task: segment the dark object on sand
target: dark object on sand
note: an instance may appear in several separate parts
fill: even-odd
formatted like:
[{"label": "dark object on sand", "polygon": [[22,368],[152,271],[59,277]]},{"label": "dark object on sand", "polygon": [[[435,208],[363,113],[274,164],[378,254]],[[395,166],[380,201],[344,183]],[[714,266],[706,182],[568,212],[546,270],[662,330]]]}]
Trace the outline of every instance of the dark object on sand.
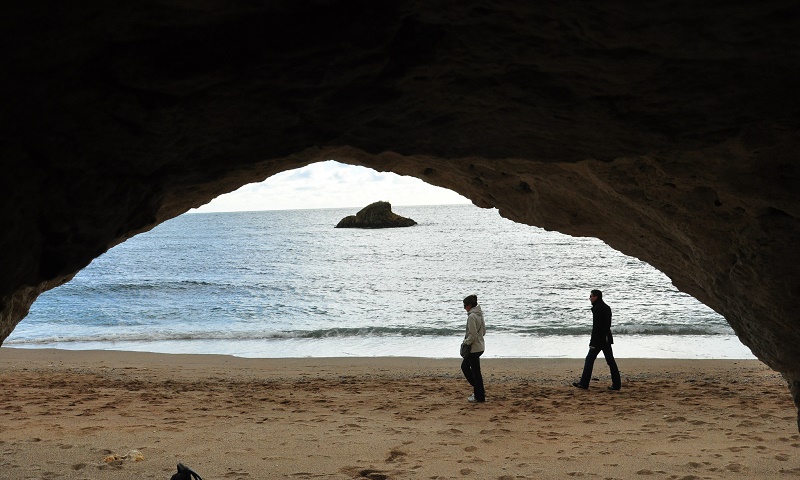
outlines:
[{"label": "dark object on sand", "polygon": [[177,473],[172,476],[170,480],[202,480],[202,477],[191,469],[180,463],[177,463]]}]

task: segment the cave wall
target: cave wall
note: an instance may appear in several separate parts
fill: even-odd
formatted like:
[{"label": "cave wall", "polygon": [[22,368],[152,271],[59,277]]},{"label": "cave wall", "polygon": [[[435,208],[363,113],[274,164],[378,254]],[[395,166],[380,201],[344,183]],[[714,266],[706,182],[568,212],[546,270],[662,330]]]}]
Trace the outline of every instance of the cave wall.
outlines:
[{"label": "cave wall", "polygon": [[481,207],[496,207],[511,220],[575,235],[593,236],[662,270],[680,288],[724,315],[745,345],[760,359],[783,374],[800,403],[800,320],[795,310],[800,298],[798,177],[800,53],[800,4],[792,1],[735,2],[562,2],[552,5],[515,1],[424,2],[420,1],[196,2],[157,0],[121,5],[86,0],[56,5],[35,1],[9,1],[2,6],[3,70],[0,74],[2,151],[0,265],[0,342],[8,336],[40,293],[61,284],[110,247],[224,193],[282,171],[329,159],[413,176],[460,193]]}]

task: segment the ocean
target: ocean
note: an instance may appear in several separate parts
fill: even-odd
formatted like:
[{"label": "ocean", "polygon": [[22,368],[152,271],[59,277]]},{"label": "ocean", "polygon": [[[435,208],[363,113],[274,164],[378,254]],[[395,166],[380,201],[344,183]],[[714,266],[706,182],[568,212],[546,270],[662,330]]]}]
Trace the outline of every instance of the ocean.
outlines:
[{"label": "ocean", "polygon": [[185,214],[110,249],[67,283],[40,296],[3,346],[24,348],[97,349],[179,353],[225,354],[243,357],[345,357],[405,356],[439,358],[457,357],[466,319],[461,299],[475,293],[484,311],[487,329],[485,358],[509,357],[582,358],[586,353],[591,325],[589,290],[599,288],[613,311],[614,350],[617,358],[755,358],[733,333],[724,318],[690,296],[676,290],[666,276],[643,261],[616,252],[598,239],[572,237],[505,220],[495,210],[466,205],[392,207],[394,212],[418,221],[414,227],[370,230],[333,228],[345,216],[355,214],[358,208]]}]

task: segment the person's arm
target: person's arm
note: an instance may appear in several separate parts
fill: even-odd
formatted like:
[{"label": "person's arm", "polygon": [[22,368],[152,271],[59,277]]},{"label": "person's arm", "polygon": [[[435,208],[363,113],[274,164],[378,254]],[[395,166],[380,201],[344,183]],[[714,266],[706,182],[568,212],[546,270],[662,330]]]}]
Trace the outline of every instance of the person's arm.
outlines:
[{"label": "person's arm", "polygon": [[603,308],[599,306],[592,310],[593,316],[593,325],[590,343],[590,348],[602,348],[607,342],[611,324],[611,312],[609,307]]},{"label": "person's arm", "polygon": [[593,323],[591,335],[590,342],[589,344],[590,348],[597,348],[602,345],[602,340],[605,334],[602,330],[602,313],[599,308],[592,308],[593,319]]},{"label": "person's arm", "polygon": [[611,335],[612,313],[610,307],[606,307],[604,319],[604,330],[603,334],[604,338],[604,343],[611,343]]},{"label": "person's arm", "polygon": [[463,342],[464,344],[471,345],[474,343],[477,337],[477,332],[478,324],[477,326],[476,316],[473,314],[469,314],[467,322],[467,335]]}]

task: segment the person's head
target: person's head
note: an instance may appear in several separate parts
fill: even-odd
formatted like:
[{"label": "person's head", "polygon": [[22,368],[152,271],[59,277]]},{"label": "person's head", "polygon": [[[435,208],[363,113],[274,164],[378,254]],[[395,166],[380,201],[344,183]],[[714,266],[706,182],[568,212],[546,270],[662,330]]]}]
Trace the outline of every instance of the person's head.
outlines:
[{"label": "person's head", "polygon": [[596,290],[591,290],[590,295],[590,300],[593,304],[596,300],[600,299],[601,301],[602,297],[602,292],[599,290],[594,289]]},{"label": "person's head", "polygon": [[475,295],[470,295],[463,299],[464,308],[468,311],[469,311],[477,305],[477,296]]}]

